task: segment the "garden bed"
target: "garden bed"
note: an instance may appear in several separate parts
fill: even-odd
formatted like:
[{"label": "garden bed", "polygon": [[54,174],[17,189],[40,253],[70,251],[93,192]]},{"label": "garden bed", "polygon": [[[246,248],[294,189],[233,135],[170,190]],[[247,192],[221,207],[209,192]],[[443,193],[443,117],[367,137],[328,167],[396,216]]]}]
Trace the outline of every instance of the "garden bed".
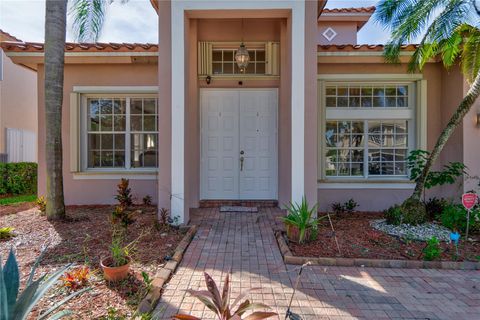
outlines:
[{"label": "garden bed", "polygon": [[[151,280],[173,255],[177,246],[183,238],[186,231],[160,225],[156,222],[156,206],[135,206],[134,210],[140,210],[135,217],[135,222],[128,227],[128,240],[134,240],[141,236],[135,247],[131,272],[128,279],[117,284],[108,284],[103,278],[99,265],[100,258],[107,256],[111,238],[111,213],[115,207],[109,206],[79,206],[67,208],[68,221],[50,222],[36,208],[0,216],[0,226],[14,227],[15,238],[0,241],[0,253],[5,259],[11,246],[16,247],[16,254],[21,274],[22,285],[25,283],[33,263],[40,253],[43,245],[48,244],[48,247],[37,271],[37,276],[44,273],[51,273],[68,263],[87,266],[93,271],[88,285],[93,289],[73,299],[62,308],[73,311],[75,319],[101,319],[107,315],[130,318],[141,300],[147,292],[147,284],[143,281],[141,273],[146,272]],[[46,309],[66,296],[69,290],[59,285],[50,291],[33,314],[38,316],[38,311]]]},{"label": "garden bed", "polygon": [[[402,260],[423,260],[423,253],[426,243],[422,241],[417,241],[407,237],[398,237],[392,236],[375,229],[371,225],[371,221],[383,218],[383,213],[351,213],[336,217],[332,217],[333,226],[334,226],[341,253],[339,254],[331,228],[328,219],[323,220],[319,225],[318,239],[301,245],[289,242],[288,246],[293,256],[302,257],[313,257],[363,259]],[[439,242],[442,252],[440,260],[445,261],[480,261],[480,237],[477,235],[472,235],[473,242],[469,242],[466,255],[462,241],[459,247],[459,255],[455,260],[455,246],[446,242]]]}]

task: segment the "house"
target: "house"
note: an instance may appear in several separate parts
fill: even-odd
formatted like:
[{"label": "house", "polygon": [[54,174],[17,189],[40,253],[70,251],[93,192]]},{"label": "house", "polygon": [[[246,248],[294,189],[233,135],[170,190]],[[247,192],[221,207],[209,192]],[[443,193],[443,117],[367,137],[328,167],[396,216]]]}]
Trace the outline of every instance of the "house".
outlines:
[{"label": "house", "polygon": [[[126,177],[131,180],[132,189],[139,199],[147,194],[153,196],[159,207],[168,208],[182,222],[189,221],[189,209],[220,203],[224,200],[273,200],[281,205],[290,201],[300,201],[305,194],[310,203],[318,202],[322,211],[335,201],[356,200],[364,211],[381,210],[408,197],[414,186],[407,176],[406,157],[411,150],[431,148],[468,87],[458,68],[446,71],[439,60],[429,62],[422,73],[408,74],[405,64],[393,65],[384,62],[381,45],[357,45],[357,33],[370,18],[375,8],[324,9],[325,1],[160,1],[152,0],[153,9],[158,11],[159,44],[114,43],[66,44],[63,123],[64,183],[67,204],[91,204],[112,203],[118,178]],[[472,174],[480,174],[480,133],[476,121],[480,106],[477,102],[443,152],[438,166],[454,161],[464,161]],[[38,71],[38,114],[44,114],[43,79],[43,43],[3,43],[2,48],[15,63]],[[45,191],[45,133],[39,130],[39,193]],[[432,190],[431,195],[450,197],[472,188],[474,182],[466,179],[458,185]],[[249,54],[249,64],[245,66],[236,62],[235,56],[242,42]],[[415,45],[405,45],[400,59],[406,63],[415,49]],[[38,127],[45,128],[44,117],[40,115]],[[239,55],[238,60],[243,63],[245,56]]]},{"label": "house", "polygon": [[[0,162],[37,162],[37,75],[34,70],[17,65],[9,59],[0,47]],[[23,42],[6,32],[0,30],[0,42],[6,41],[15,42]]]}]

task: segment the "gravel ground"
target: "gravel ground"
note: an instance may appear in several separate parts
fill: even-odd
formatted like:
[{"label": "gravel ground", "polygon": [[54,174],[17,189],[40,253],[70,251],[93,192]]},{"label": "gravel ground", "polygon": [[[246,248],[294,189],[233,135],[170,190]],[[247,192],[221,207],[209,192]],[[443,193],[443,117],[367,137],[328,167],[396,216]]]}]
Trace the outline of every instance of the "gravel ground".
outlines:
[{"label": "gravel ground", "polygon": [[429,222],[421,225],[413,226],[408,224],[396,225],[391,225],[387,224],[385,219],[381,219],[377,220],[371,220],[371,226],[376,229],[380,231],[384,232],[390,235],[412,240],[426,241],[435,236],[439,241],[450,242],[450,235],[451,231],[449,229],[437,224]]}]

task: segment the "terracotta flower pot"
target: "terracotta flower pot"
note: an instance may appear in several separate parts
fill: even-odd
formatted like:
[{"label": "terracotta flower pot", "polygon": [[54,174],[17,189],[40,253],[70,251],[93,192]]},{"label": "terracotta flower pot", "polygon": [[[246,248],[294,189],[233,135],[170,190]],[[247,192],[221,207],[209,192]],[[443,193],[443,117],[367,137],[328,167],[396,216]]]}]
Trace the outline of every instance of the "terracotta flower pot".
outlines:
[{"label": "terracotta flower pot", "polygon": [[126,258],[128,259],[128,263],[122,266],[116,267],[113,266],[113,262],[112,258],[105,258],[107,259],[102,259],[100,263],[103,270],[104,276],[104,278],[108,281],[115,282],[123,280],[128,276],[131,260],[130,258]]},{"label": "terracotta flower pot", "polygon": [[[300,243],[300,229],[296,226],[291,224],[285,223],[285,225],[287,236],[289,241],[296,243]],[[304,243],[305,242],[306,242],[310,239],[311,235],[311,227],[308,227],[305,231]]]}]

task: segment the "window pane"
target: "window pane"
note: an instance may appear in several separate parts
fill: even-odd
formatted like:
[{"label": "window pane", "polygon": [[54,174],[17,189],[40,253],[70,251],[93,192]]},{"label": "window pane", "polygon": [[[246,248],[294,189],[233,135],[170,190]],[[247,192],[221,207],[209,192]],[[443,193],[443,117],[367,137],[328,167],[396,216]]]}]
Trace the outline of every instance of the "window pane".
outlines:
[{"label": "window pane", "polygon": [[88,130],[91,131],[99,131],[100,127],[100,117],[97,115],[92,115],[89,117],[88,126]]},{"label": "window pane", "polygon": [[228,62],[234,61],[233,50],[227,50],[223,52],[223,61],[230,61]]},{"label": "window pane", "polygon": [[92,168],[99,167],[100,167],[101,160],[100,151],[90,151],[88,154],[88,167]]},{"label": "window pane", "polygon": [[126,117],[124,116],[114,116],[114,131],[125,131],[126,129]]},{"label": "window pane", "polygon": [[265,74],[265,63],[261,62],[257,62],[256,65],[256,74]]},{"label": "window pane", "polygon": [[156,116],[144,116],[144,131],[155,131],[156,129]]},{"label": "window pane", "polygon": [[154,99],[144,99],[144,114],[149,114],[154,115],[157,113],[156,108],[156,100]]},{"label": "window pane", "polygon": [[113,135],[109,134],[102,134],[101,137],[101,149],[104,150],[113,150]]},{"label": "window pane", "polygon": [[142,108],[142,99],[131,99],[130,102],[130,113],[133,114],[141,114],[143,113]]},{"label": "window pane", "polygon": [[123,134],[116,134],[115,133],[114,138],[115,150],[117,151],[126,149],[125,148],[125,135]]},{"label": "window pane", "polygon": [[142,131],[142,116],[133,116],[132,114],[130,123],[131,129],[129,130],[134,131]]},{"label": "window pane", "polygon": [[396,98],[394,97],[386,97],[385,104],[386,107],[396,107]]},{"label": "window pane", "polygon": [[326,95],[335,96],[337,94],[336,87],[326,87]]},{"label": "window pane", "polygon": [[336,107],[336,97],[327,97],[326,100],[326,107]]},{"label": "window pane", "polygon": [[222,51],[220,50],[213,50],[212,55],[212,60],[217,62],[218,61],[222,61]]},{"label": "window pane", "polygon": [[212,63],[212,70],[213,74],[222,74],[222,63]]},{"label": "window pane", "polygon": [[113,152],[111,151],[102,151],[101,154],[101,166],[104,167],[113,167]]},{"label": "window pane", "polygon": [[350,97],[349,100],[349,106],[352,107],[360,107],[360,97]]},{"label": "window pane", "polygon": [[88,134],[88,146],[89,150],[98,150],[101,148],[100,139],[101,141],[100,135],[101,134]]},{"label": "window pane", "polygon": [[407,96],[408,94],[408,86],[398,86],[397,89],[397,95],[400,96]]},{"label": "window pane", "polygon": [[122,115],[126,113],[126,103],[125,99],[114,99],[114,103],[113,108],[114,114],[118,115]]},{"label": "window pane", "polygon": [[103,131],[113,131],[113,116],[111,115],[103,115],[103,113],[100,117],[100,130]]},{"label": "window pane", "polygon": [[257,63],[259,61],[265,61],[265,51],[261,50],[257,50],[256,53],[256,59]]},{"label": "window pane", "polygon": [[100,113],[103,115],[111,115],[113,112],[113,107],[112,100],[110,99],[101,99],[100,102]]},{"label": "window pane", "polygon": [[116,151],[114,157],[114,167],[125,167],[125,152],[120,151]]},{"label": "window pane", "polygon": [[231,62],[227,62],[229,63],[223,63],[223,73],[226,74],[233,74],[233,63]]}]

